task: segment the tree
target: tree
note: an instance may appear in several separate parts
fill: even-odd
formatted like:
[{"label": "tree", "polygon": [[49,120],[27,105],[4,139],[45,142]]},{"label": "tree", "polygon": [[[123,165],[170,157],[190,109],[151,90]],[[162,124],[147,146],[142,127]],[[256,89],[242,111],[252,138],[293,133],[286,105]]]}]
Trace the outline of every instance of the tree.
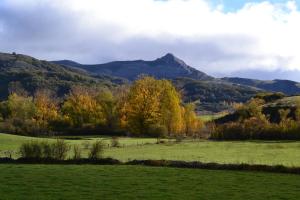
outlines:
[{"label": "tree", "polygon": [[104,122],[104,117],[103,117],[101,105],[97,102],[95,93],[86,88],[80,87],[73,87],[69,95],[67,97],[62,107],[62,111],[65,117],[69,121],[72,126],[78,127],[82,127],[83,125],[90,124],[103,124]]},{"label": "tree", "polygon": [[150,77],[144,77],[134,82],[129,91],[127,98],[127,103],[125,103],[123,110],[127,113],[128,127],[130,131],[136,134],[148,134],[150,126],[159,122],[160,114],[160,103],[159,98],[161,94],[161,89],[154,78]]},{"label": "tree", "polygon": [[16,93],[12,93],[8,98],[7,102],[6,106],[7,104],[8,117],[11,118],[17,118],[21,120],[33,119],[36,113],[36,108],[33,102],[33,98],[31,97],[17,95]]},{"label": "tree", "polygon": [[38,90],[35,94],[34,101],[36,109],[36,114],[35,119],[36,117],[37,122],[41,129],[45,130],[49,128],[49,123],[57,119],[59,115],[58,105],[57,101],[53,96],[50,90]]},{"label": "tree", "polygon": [[179,93],[176,90],[170,82],[166,80],[161,80],[160,83],[162,89],[160,99],[161,106],[160,107],[161,124],[164,125],[167,129],[168,135],[175,134],[179,134],[184,126],[182,126],[183,122],[181,112],[181,101]]},{"label": "tree", "polygon": [[123,124],[126,124],[130,131],[136,134],[150,134],[154,135],[157,133],[149,133],[154,131],[167,129],[168,135],[175,135],[181,133],[183,126],[183,122],[181,112],[181,99],[179,94],[173,86],[170,81],[164,80],[157,80],[151,77],[146,76],[134,82],[130,88],[126,98],[122,102],[123,107],[119,108],[123,114],[121,119],[127,123]]},{"label": "tree", "polygon": [[243,121],[250,118],[254,117],[259,119],[265,121],[266,119],[265,115],[262,112],[262,106],[264,105],[265,101],[262,99],[257,98],[253,98],[250,100],[245,104],[241,106],[237,109],[237,113],[238,113],[240,117],[240,121]]},{"label": "tree", "polygon": [[101,107],[101,111],[103,115],[104,121],[105,126],[106,126],[113,129],[116,128],[118,119],[117,106],[117,102],[115,98],[110,90],[103,90],[103,91],[99,93],[96,97],[97,102]]},{"label": "tree", "polygon": [[201,120],[197,118],[196,114],[194,110],[195,110],[195,105],[191,103],[187,103],[182,109],[184,124],[184,131],[185,135],[191,136],[195,134],[200,129],[203,124]]}]

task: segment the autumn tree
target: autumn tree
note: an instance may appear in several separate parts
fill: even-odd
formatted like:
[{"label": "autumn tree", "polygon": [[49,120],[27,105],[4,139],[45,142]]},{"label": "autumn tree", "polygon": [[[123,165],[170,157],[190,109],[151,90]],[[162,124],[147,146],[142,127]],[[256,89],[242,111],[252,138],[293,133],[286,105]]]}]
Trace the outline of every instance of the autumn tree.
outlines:
[{"label": "autumn tree", "polygon": [[160,103],[160,123],[166,127],[167,129],[168,135],[175,134],[179,134],[181,131],[183,127],[183,121],[181,113],[181,99],[179,94],[170,82],[166,80],[161,80],[159,84],[161,88]]},{"label": "autumn tree", "polygon": [[97,102],[101,108],[101,110],[103,117],[104,121],[104,125],[108,127],[113,129],[116,128],[118,121],[117,105],[117,101],[116,99],[110,90],[106,89],[98,93],[96,97]]},{"label": "autumn tree", "polygon": [[202,127],[203,123],[196,115],[195,110],[195,104],[191,103],[187,103],[182,109],[183,120],[184,126],[184,134],[188,136],[192,136],[193,135]]},{"label": "autumn tree", "polygon": [[57,119],[59,115],[59,112],[58,103],[54,96],[52,92],[48,90],[39,90],[35,93],[34,100],[34,101],[36,109],[36,115],[35,117],[37,122],[40,127],[40,128],[45,130],[49,128],[49,123]]},{"label": "autumn tree", "polygon": [[134,82],[130,88],[125,102],[124,103],[124,107],[122,107],[123,112],[126,113],[125,118],[128,126],[131,132],[138,134],[150,134],[154,131],[166,129],[168,135],[172,135],[181,133],[183,126],[183,122],[181,112],[181,99],[179,94],[170,82],[166,80],[157,80],[151,77],[146,76]]},{"label": "autumn tree", "polygon": [[265,102],[263,99],[255,98],[253,98],[250,100],[245,104],[239,107],[236,112],[237,112],[240,117],[240,121],[243,121],[250,118],[254,117],[258,119],[263,121],[267,121],[266,118],[266,117],[262,112],[262,108]]},{"label": "autumn tree", "polygon": [[144,77],[134,82],[129,91],[127,98],[127,102],[124,109],[127,113],[128,127],[130,131],[136,134],[148,134],[150,126],[158,123],[161,116],[160,109],[160,104],[161,88],[155,79],[151,77]]},{"label": "autumn tree", "polygon": [[73,87],[62,106],[62,111],[64,115],[64,116],[70,123],[72,125],[76,127],[82,127],[83,125],[90,124],[102,124],[104,121],[101,105],[97,103],[96,96],[95,92],[87,88],[81,87]]}]

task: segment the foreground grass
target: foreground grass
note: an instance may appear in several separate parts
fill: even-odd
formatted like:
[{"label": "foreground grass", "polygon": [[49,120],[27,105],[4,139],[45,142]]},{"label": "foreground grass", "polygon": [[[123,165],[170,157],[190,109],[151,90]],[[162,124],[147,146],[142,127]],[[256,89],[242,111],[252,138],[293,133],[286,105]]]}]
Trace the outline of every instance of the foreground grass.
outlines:
[{"label": "foreground grass", "polygon": [[[254,141],[218,142],[202,140],[203,141],[188,141],[176,144],[177,143],[155,144],[156,139],[124,138],[120,138],[121,148],[106,148],[103,156],[115,158],[124,161],[136,159],[163,159],[172,160],[195,161],[209,162],[226,163],[237,163],[260,164],[294,166],[300,166],[300,142],[282,142]],[[17,151],[19,147],[24,141],[36,140],[47,140],[45,139],[41,139],[26,137],[4,134],[0,134],[0,150],[13,150]],[[87,155],[87,151],[84,148],[84,143],[96,140],[96,138],[87,138],[80,140],[66,140],[70,144],[78,144],[82,147],[84,155]],[[106,144],[110,143],[110,138],[105,138]],[[53,141],[53,139],[47,139]]]},{"label": "foreground grass", "polygon": [[298,175],[246,172],[219,171],[192,169],[186,169],[134,166],[104,166],[82,165],[8,165],[2,164],[0,167],[0,195],[1,199],[105,199],[216,199],[220,200],[225,199],[253,199],[257,200],[262,199],[290,199],[299,199],[300,193],[300,179]]}]

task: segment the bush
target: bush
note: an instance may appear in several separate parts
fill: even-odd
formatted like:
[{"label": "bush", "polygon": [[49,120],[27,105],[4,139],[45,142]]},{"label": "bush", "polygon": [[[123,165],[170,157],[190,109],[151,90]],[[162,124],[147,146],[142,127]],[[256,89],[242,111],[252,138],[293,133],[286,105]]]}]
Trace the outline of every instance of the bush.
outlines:
[{"label": "bush", "polygon": [[59,160],[63,160],[65,159],[67,155],[69,150],[70,150],[70,146],[63,140],[61,139],[57,139],[56,143],[54,143],[52,147],[53,147],[53,158]]},{"label": "bush", "polygon": [[165,138],[167,136],[168,132],[167,127],[163,125],[159,125],[155,124],[156,125],[151,125],[149,129],[150,136],[158,138]]},{"label": "bush", "polygon": [[74,145],[73,148],[74,155],[73,158],[74,160],[78,160],[81,159],[81,150],[80,145]]},{"label": "bush", "polygon": [[93,143],[90,149],[89,155],[89,159],[91,159],[96,160],[101,158],[102,156],[102,155],[104,148],[104,144],[101,140],[97,140],[94,144]]},{"label": "bush", "polygon": [[42,153],[43,157],[49,159],[53,158],[53,149],[52,144],[51,144],[47,142],[43,142],[41,143],[42,149]]},{"label": "bush", "polygon": [[176,143],[181,143],[184,139],[185,138],[181,135],[178,135],[174,138],[176,139]]},{"label": "bush", "polygon": [[54,143],[43,142],[35,141],[27,142],[22,144],[20,148],[20,153],[22,158],[39,160],[37,159],[49,159],[64,160],[66,157],[68,153],[69,149],[69,145],[64,142],[66,141],[62,140],[58,140]]},{"label": "bush", "polygon": [[300,140],[300,124],[299,124],[293,120],[288,119],[281,122],[279,124],[266,122],[257,118],[251,118],[240,122],[233,122],[224,124],[217,126],[216,130],[212,133],[210,138],[213,139],[237,140],[259,139],[270,140]]},{"label": "bush", "polygon": [[119,141],[118,137],[112,137],[111,142],[111,146],[114,147],[120,147],[121,146]]},{"label": "bush", "polygon": [[43,155],[43,148],[42,143],[35,141],[30,141],[32,142],[27,142],[22,144],[20,148],[20,154],[22,158],[35,159],[41,159]]}]

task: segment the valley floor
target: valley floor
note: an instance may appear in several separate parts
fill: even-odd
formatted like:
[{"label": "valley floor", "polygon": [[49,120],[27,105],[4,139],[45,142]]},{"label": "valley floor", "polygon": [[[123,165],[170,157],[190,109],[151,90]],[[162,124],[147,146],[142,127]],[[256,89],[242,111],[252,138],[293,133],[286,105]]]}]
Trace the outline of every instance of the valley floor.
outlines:
[{"label": "valley floor", "polygon": [[[270,165],[300,166],[300,142],[286,141],[216,141],[198,140],[194,141],[190,140],[179,143],[165,141],[163,144],[156,144],[157,140],[150,138],[119,138],[121,148],[113,147],[107,147],[104,151],[104,157],[110,157],[125,161],[136,159],[142,160],[145,159],[160,159],[173,160],[196,161],[208,162],[227,163],[265,164]],[[5,156],[5,150],[12,150],[14,158],[18,156],[18,149],[24,141],[37,140],[41,140],[54,141],[54,139],[46,139],[18,136],[6,134],[0,134],[0,156]],[[77,140],[66,140],[70,145],[77,144],[81,146],[84,156],[88,155],[87,154],[86,146],[97,139],[99,138],[92,137],[74,138]],[[107,137],[103,139],[108,146],[110,143],[111,139]],[[72,157],[71,153],[68,157]]]}]

